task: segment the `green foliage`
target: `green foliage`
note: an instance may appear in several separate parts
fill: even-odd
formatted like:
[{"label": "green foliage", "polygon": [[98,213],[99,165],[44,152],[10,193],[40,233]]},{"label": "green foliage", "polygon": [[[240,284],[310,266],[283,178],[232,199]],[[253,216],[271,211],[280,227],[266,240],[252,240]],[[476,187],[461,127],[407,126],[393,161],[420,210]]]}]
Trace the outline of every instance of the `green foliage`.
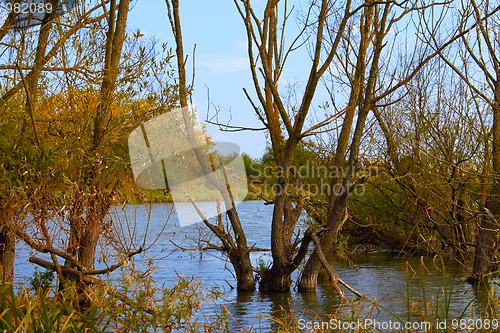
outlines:
[{"label": "green foliage", "polygon": [[276,192],[276,188],[272,187],[276,184],[276,172],[283,171],[288,179],[287,191],[301,197],[308,197],[312,199],[325,199],[330,181],[330,166],[331,156],[326,157],[322,148],[312,141],[301,141],[297,146],[292,164],[288,170],[281,170],[283,166],[278,166],[271,146],[267,146],[264,154],[261,159],[260,169],[260,181],[262,185],[260,192],[267,195],[263,195],[269,199],[273,199],[275,193],[271,196],[266,193],[271,192]]},{"label": "green foliage", "polygon": [[40,289],[45,293],[47,292],[52,285],[52,284],[54,280],[54,271],[49,269],[48,268],[45,272],[41,272],[36,269],[33,275],[33,276],[28,278],[28,281],[32,290],[36,292]]},{"label": "green foliage", "polygon": [[346,234],[339,233],[338,236],[336,243],[336,256],[341,259],[348,261],[349,261],[348,254],[349,254],[348,247],[349,235],[344,235]]},{"label": "green foliage", "polygon": [[54,298],[48,298],[48,294],[39,289],[34,298],[27,291],[21,292],[21,296],[16,296],[12,284],[3,284],[0,288],[0,292],[3,297],[0,297],[0,330],[3,332],[21,332],[50,333],[54,332],[65,333],[88,332],[105,332],[104,317],[98,316],[98,307],[92,307],[84,311],[80,311],[74,308],[68,302],[61,302]]},{"label": "green foliage", "polygon": [[248,177],[256,177],[260,176],[262,168],[262,167],[261,163],[257,160],[252,158],[248,155],[244,153],[242,155],[245,167],[245,170]]},{"label": "green foliage", "polygon": [[261,256],[258,260],[256,267],[254,269],[257,274],[261,277],[265,275],[265,274],[269,269],[271,263],[269,262],[266,263]]},{"label": "green foliage", "polygon": [[305,216],[299,220],[299,225],[305,229],[306,229],[309,227],[313,227],[315,231],[315,232],[319,232],[324,226],[319,223],[319,222],[307,215],[308,216]]}]

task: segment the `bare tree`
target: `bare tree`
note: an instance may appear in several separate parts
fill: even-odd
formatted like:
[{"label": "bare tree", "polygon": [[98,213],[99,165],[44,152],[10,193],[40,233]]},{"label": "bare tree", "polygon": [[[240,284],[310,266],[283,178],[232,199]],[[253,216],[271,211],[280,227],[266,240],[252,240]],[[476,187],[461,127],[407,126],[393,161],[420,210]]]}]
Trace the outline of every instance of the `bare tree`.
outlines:
[{"label": "bare tree", "polygon": [[[284,36],[290,14],[287,1],[282,1],[283,7],[279,7],[280,1],[267,1],[262,19],[258,18],[250,1],[234,1],[246,26],[251,73],[259,107],[246,90],[244,90],[259,118],[269,133],[277,167],[277,191],[274,203],[271,234],[272,266],[262,274],[260,285],[260,290],[280,292],[289,290],[291,283],[291,275],[299,266],[306,256],[311,237],[297,237],[295,229],[303,209],[304,201],[300,192],[292,190],[297,175],[293,173],[292,163],[300,140],[332,119],[324,119],[321,123],[308,128],[304,128],[320,80],[332,64],[349,21],[364,7],[365,3],[360,3],[356,8],[350,0],[340,4],[330,1],[312,1],[308,9],[298,35],[287,45]],[[299,105],[294,109],[288,109],[279,90],[280,78],[286,68],[286,60],[294,50],[303,44],[302,40],[308,38],[312,41],[312,53],[307,82],[299,99]],[[337,18],[333,27],[331,17]]]},{"label": "bare tree", "polygon": [[[390,27],[389,15],[392,5],[388,4],[382,5],[372,4],[365,7],[359,23],[361,35],[359,39],[355,71],[352,80],[352,86],[349,100],[342,125],[342,129],[338,139],[334,165],[335,175],[331,181],[331,189],[326,218],[326,231],[321,238],[321,250],[328,253],[335,242],[339,231],[346,219],[347,200],[349,193],[355,189],[365,179],[361,178],[356,181],[356,173],[360,168],[359,155],[364,128],[369,112],[374,106],[373,95],[379,74],[379,61],[383,46],[383,41]],[[308,260],[301,277],[299,288],[304,291],[315,289],[317,278],[321,265],[317,248]],[[358,109],[355,130],[351,140],[351,132],[356,110]],[[350,145],[350,153],[347,167],[344,171],[346,151]],[[369,70],[367,62],[369,58],[373,58]],[[372,55],[368,56],[368,49],[372,49]],[[348,34],[345,39],[350,39]],[[334,251],[329,254],[330,258]]]},{"label": "bare tree", "polygon": [[[234,240],[228,229],[224,227],[220,213],[217,226],[209,222],[193,201],[192,202],[207,227],[219,238],[222,243],[224,252],[227,253],[236,275],[238,290],[255,290],[255,283],[249,249],[244,231],[242,227],[240,219],[236,210],[234,201],[226,174],[223,166],[221,164],[221,177],[214,177],[214,164],[209,161],[200,147],[199,148],[196,144],[194,150],[197,160],[203,171],[208,177],[212,185],[218,190],[222,197],[226,207],[228,207],[227,214],[234,236]],[[179,98],[182,109],[182,114],[186,130],[189,138],[195,138],[193,119],[188,109],[188,92],[186,80],[186,74],[179,9],[179,0],[166,0],[169,13],[170,22],[176,43],[176,47],[179,81]]]}]

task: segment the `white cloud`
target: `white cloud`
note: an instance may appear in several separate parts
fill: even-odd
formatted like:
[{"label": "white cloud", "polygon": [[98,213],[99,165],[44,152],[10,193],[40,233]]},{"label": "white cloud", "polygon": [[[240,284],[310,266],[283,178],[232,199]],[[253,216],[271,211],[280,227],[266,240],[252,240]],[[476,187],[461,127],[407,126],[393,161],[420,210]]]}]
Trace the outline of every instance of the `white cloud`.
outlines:
[{"label": "white cloud", "polygon": [[203,60],[198,62],[199,66],[209,69],[211,73],[216,74],[228,73],[240,71],[244,70],[249,68],[248,58],[240,57],[224,57],[222,58],[215,58],[208,60]]},{"label": "white cloud", "polygon": [[241,40],[237,42],[236,42],[234,46],[235,50],[244,54],[248,51],[248,44],[247,40]]}]

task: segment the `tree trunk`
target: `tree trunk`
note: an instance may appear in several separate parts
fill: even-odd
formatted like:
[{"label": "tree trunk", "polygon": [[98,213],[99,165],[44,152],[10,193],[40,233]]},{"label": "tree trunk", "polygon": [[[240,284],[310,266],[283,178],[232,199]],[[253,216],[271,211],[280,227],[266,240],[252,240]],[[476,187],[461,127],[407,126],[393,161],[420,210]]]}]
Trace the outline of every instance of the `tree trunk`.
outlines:
[{"label": "tree trunk", "polygon": [[15,248],[15,237],[13,233],[4,226],[7,222],[2,217],[2,221],[0,223],[0,227],[3,231],[0,231],[0,262],[1,268],[3,272],[3,282],[13,282],[14,274]]},{"label": "tree trunk", "polygon": [[500,192],[500,99],[500,83],[497,79],[495,93],[495,102],[492,108],[494,113],[493,132],[493,151],[492,155],[493,163],[493,170],[495,177],[494,186],[485,205],[486,212],[481,217],[480,227],[477,235],[475,256],[472,275],[468,280],[470,282],[476,282],[487,281],[489,274],[495,266],[496,258],[496,252],[498,245],[498,240],[500,213],[500,202],[499,198]]},{"label": "tree trunk", "polygon": [[[337,246],[336,242],[334,242],[331,247],[330,249],[325,256],[325,258],[327,262],[329,267],[334,267],[336,256]],[[323,264],[319,271],[318,276],[318,280],[329,280],[331,277],[330,273]]]},{"label": "tree trunk", "polygon": [[476,248],[472,274],[474,275],[470,281],[479,282],[482,280],[487,281],[488,279],[488,275],[494,267],[496,255],[496,250],[498,242],[498,223],[494,216],[499,216],[500,211],[499,210],[500,207],[498,197],[498,185],[496,185],[489,198],[486,203],[485,208],[489,210],[492,214],[483,214],[481,217],[481,221],[476,243]]},{"label": "tree trunk", "polygon": [[[359,101],[350,101],[350,107],[359,105],[359,110],[355,129],[350,147],[349,163],[343,179],[333,179],[327,216],[327,228],[321,239],[321,251],[329,253],[345,221],[348,196],[354,185],[355,173],[358,167],[358,160],[362,137],[368,113],[373,107],[373,94],[379,70],[378,64],[383,46],[382,42],[386,33],[385,26],[390,10],[390,6],[386,4],[383,11],[378,11],[378,5],[366,7],[361,22],[363,26],[358,60],[359,76],[364,79],[358,83],[362,89],[354,95],[360,96]],[[299,283],[299,291],[311,291],[316,288],[318,275],[321,267],[321,263],[316,249],[307,262]],[[369,37],[372,32],[375,36],[373,43],[373,57],[366,85],[362,84],[364,80],[366,66],[364,62],[366,51],[369,45]],[[344,154],[336,157],[344,159]],[[341,185],[339,190],[337,185]]]},{"label": "tree trunk", "polygon": [[291,273],[286,270],[285,267],[274,261],[273,260],[273,264],[269,270],[265,271],[261,278],[259,286],[259,290],[263,292],[286,292],[290,291],[292,281],[291,277]]},{"label": "tree trunk", "polygon": [[[104,74],[101,86],[100,99],[94,120],[94,126],[92,146],[89,151],[89,159],[92,160],[97,153],[105,135],[107,128],[107,124],[110,118],[110,112],[109,108],[113,100],[113,95],[117,78],[119,71],[119,64],[121,57],[125,34],[129,9],[130,0],[121,0],[118,6],[118,13],[115,20],[116,0],[112,0],[109,12],[109,23],[106,44],[106,52],[103,72]],[[101,228],[101,224],[107,213],[109,208],[109,200],[114,191],[114,189],[109,193],[104,193],[104,187],[100,180],[97,162],[92,161],[91,164],[84,174],[86,185],[91,194],[88,202],[86,218],[82,239],[80,240],[78,252],[80,261],[85,268],[93,269],[94,265],[97,245]]]},{"label": "tree trunk", "polygon": [[83,267],[91,270],[95,269],[96,250],[99,237],[101,224],[107,212],[102,211],[102,206],[99,198],[90,198],[88,206],[93,209],[87,210],[87,216],[85,222],[81,225],[85,229],[78,245],[78,258]]},{"label": "tree trunk", "polygon": [[250,261],[242,263],[241,268],[239,272],[239,274],[237,274],[237,290],[240,291],[251,291],[255,290],[255,282],[253,274],[253,269]]},{"label": "tree trunk", "polygon": [[[286,292],[290,290],[291,282],[291,275],[303,259],[305,255],[301,250],[294,258],[294,248],[292,240],[294,228],[302,211],[300,207],[293,207],[291,200],[286,193],[278,193],[275,200],[273,214],[271,236],[271,247],[273,263],[270,269],[265,271],[260,282],[259,289],[264,292]],[[283,184],[284,180],[278,180],[278,184]]]},{"label": "tree trunk", "polygon": [[14,235],[9,229],[9,223],[11,223],[11,219],[13,214],[14,214],[10,202],[3,198],[1,198],[5,200],[0,209],[0,262],[1,268],[3,272],[3,282],[13,282],[14,272],[15,250],[15,241],[16,239]]},{"label": "tree trunk", "polygon": [[242,228],[240,220],[236,210],[234,207],[234,202],[231,196],[230,200],[233,208],[228,211],[227,214],[235,234],[237,249],[237,264],[233,266],[235,270],[237,279],[237,291],[251,291],[255,290],[255,280],[253,274],[253,268],[250,257],[250,252],[248,248],[246,237]]},{"label": "tree trunk", "polygon": [[[347,195],[340,195],[335,202],[335,207],[331,214],[328,217],[328,228],[321,238],[321,247],[322,251],[328,251],[330,257],[335,255],[330,253],[335,248],[334,244],[336,241],[338,233],[345,221],[345,212],[347,205]],[[314,250],[305,266],[299,282],[299,291],[314,291],[316,288],[318,276],[322,266],[316,250]]]}]

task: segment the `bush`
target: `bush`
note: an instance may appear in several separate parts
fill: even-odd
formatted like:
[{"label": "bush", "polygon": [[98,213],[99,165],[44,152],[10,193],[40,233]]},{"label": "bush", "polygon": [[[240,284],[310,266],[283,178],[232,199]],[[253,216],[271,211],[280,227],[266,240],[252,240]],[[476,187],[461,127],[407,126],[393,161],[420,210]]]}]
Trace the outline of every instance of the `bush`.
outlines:
[{"label": "bush", "polygon": [[[169,332],[173,331],[196,332],[218,331],[227,333],[227,319],[224,313],[210,316],[196,315],[208,301],[215,301],[221,294],[216,290],[206,290],[201,283],[194,279],[189,280],[181,277],[173,288],[166,289],[157,286],[150,276],[144,276],[133,270],[123,271],[120,277],[113,281],[109,280],[99,285],[87,286],[78,283],[68,284],[62,292],[54,292],[50,287],[53,281],[53,273],[48,271],[42,273],[37,271],[29,280],[30,286],[35,292],[21,287],[16,295],[13,285],[6,283],[0,284],[0,332],[56,332],[60,333],[75,332]],[[82,297],[86,298],[86,302],[81,303]]]},{"label": "bush", "polygon": [[28,281],[32,290],[36,292],[37,291],[38,291],[40,287],[44,293],[46,293],[52,285],[54,281],[54,271],[48,269],[44,272],[39,272],[36,268],[33,276],[28,278]]}]

